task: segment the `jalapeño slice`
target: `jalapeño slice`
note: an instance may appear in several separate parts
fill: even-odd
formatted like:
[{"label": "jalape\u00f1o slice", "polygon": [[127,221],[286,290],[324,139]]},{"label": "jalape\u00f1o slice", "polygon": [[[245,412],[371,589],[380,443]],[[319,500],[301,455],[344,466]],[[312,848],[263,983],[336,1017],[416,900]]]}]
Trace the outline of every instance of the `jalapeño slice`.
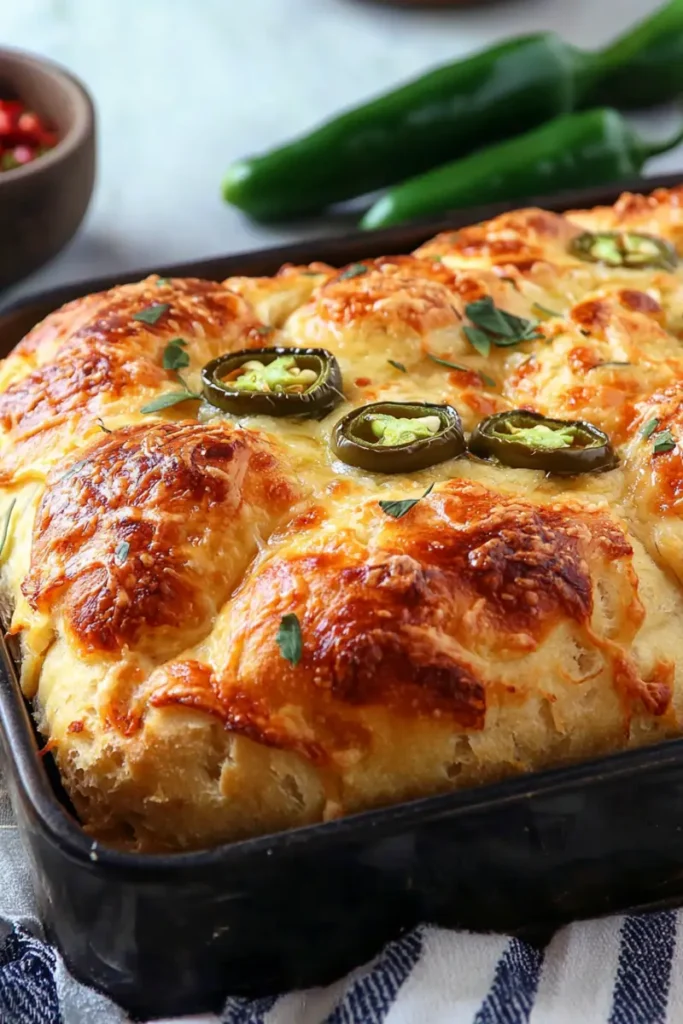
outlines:
[{"label": "jalape\u00f1o slice", "polygon": [[675,249],[669,242],[652,235],[627,231],[612,231],[595,233],[586,231],[572,239],[569,246],[569,251],[580,259],[590,262],[599,262],[611,267],[623,267],[632,269],[657,268],[670,271],[675,269],[678,263],[678,257]]},{"label": "jalape\u00f1o slice", "polygon": [[460,418],[456,410],[450,406],[425,403],[380,402],[364,406],[350,412],[337,423],[332,436],[332,448],[337,457],[348,465],[368,471],[382,473],[406,473],[420,470],[463,454],[466,447]]},{"label": "jalape\u00f1o slice", "polygon": [[341,372],[337,360],[328,350],[274,347],[246,350],[218,357],[207,364],[202,371],[203,395],[209,403],[226,412],[237,416],[260,415],[291,417],[323,418],[343,399]]},{"label": "jalape\u00f1o slice", "polygon": [[493,415],[480,422],[470,437],[469,448],[472,453],[483,458],[493,458],[502,464],[515,468],[528,468],[559,475],[570,475],[612,469],[618,462],[608,436],[594,425],[583,421],[549,419],[537,413],[523,410],[514,410]]}]

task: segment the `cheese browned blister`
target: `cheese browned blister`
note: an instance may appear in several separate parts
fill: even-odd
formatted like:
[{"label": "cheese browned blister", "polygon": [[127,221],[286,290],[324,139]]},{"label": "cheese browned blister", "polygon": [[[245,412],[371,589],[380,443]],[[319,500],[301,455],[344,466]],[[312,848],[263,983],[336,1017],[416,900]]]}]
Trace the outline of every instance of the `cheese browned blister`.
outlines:
[{"label": "cheese browned blister", "polygon": [[[152,278],[72,302],[35,327],[0,366],[0,515],[8,527],[0,558],[7,625],[20,646],[22,683],[78,814],[93,838],[141,851],[195,848],[308,823],[681,735],[683,711],[683,270],[611,268],[579,259],[571,243],[584,231],[645,231],[683,249],[683,188],[622,198],[612,207],[558,214],[526,209],[428,241],[412,255],[386,256],[339,269],[322,263],[286,267],[272,278],[234,277],[223,283]],[[455,406],[468,433],[487,415],[522,408],[558,418],[586,420],[608,433],[620,459],[615,469],[565,478],[461,456],[411,474],[367,473],[339,462],[329,444],[333,427],[351,409],[376,401],[424,401]],[[231,416],[194,398],[146,413],[142,408],[181,387],[198,394],[203,365],[222,354],[274,346],[325,348],[338,359],[344,385],[338,406],[322,420]],[[500,309],[537,325],[531,338],[483,353],[466,334],[468,304],[488,297]],[[301,660],[285,658],[277,637],[285,615],[301,623]],[[164,358],[176,338],[187,356],[180,379]],[[379,502],[419,498],[405,515],[393,519]],[[673,444],[652,444],[661,431],[670,431]]]}]

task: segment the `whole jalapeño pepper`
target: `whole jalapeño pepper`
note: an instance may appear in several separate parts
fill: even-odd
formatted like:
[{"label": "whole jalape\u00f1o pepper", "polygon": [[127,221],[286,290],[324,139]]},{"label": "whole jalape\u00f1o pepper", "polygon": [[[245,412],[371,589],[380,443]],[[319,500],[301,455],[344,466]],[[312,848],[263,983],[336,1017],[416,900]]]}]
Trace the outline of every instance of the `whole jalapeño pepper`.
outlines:
[{"label": "whole jalape\u00f1o pepper", "polygon": [[512,130],[524,131],[577,106],[576,86],[591,59],[550,32],[511,40],[455,63],[437,69],[361,107],[347,111],[303,137],[267,153],[234,163],[223,181],[223,198],[257,219],[270,220],[316,213],[330,204],[386,186],[508,135]]},{"label": "whole jalape\u00f1o pepper", "polygon": [[683,132],[657,144],[645,142],[615,109],[597,109],[558,118],[528,133],[432,170],[390,190],[373,205],[362,220],[362,227],[374,229],[454,209],[502,200],[547,195],[563,189],[614,183],[638,176],[646,160],[683,142]]},{"label": "whole jalape\u00f1o pepper", "polygon": [[653,105],[683,93],[683,0],[670,0],[663,7],[601,52],[586,53],[549,32],[516,38],[437,69],[370,102],[341,114],[304,136],[263,154],[235,162],[222,183],[224,199],[257,219],[272,220],[315,213],[336,202],[385,187],[534,127],[565,113],[603,105],[628,108]]}]

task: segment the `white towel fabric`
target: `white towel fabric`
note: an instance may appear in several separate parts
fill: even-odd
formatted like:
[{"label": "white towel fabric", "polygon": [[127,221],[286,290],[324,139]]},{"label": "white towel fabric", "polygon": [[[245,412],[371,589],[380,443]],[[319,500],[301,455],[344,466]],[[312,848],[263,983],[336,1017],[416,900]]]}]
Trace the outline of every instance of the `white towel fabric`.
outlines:
[{"label": "white towel fabric", "polygon": [[[570,925],[557,933],[544,950],[535,948],[515,938],[457,933],[423,925],[387,946],[376,959],[329,987],[257,1000],[229,998],[220,1016],[206,1015],[182,1018],[183,1024],[517,1024],[683,1024],[683,940],[683,912],[663,911],[646,916],[626,915]],[[0,1024],[127,1024],[127,1016],[109,1000],[71,979],[56,951],[42,941],[24,856],[6,796],[0,793]]]}]

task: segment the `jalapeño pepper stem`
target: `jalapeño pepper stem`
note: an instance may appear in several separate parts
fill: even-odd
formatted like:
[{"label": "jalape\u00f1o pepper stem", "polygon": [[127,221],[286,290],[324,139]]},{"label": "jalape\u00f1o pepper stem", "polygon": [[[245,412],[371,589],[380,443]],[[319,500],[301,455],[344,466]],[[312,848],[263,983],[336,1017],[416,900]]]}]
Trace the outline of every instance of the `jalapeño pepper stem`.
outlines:
[{"label": "jalape\u00f1o pepper stem", "polygon": [[625,110],[652,106],[675,99],[683,92],[683,0],[671,0],[597,54],[592,82],[587,84],[583,106],[613,105]]}]

